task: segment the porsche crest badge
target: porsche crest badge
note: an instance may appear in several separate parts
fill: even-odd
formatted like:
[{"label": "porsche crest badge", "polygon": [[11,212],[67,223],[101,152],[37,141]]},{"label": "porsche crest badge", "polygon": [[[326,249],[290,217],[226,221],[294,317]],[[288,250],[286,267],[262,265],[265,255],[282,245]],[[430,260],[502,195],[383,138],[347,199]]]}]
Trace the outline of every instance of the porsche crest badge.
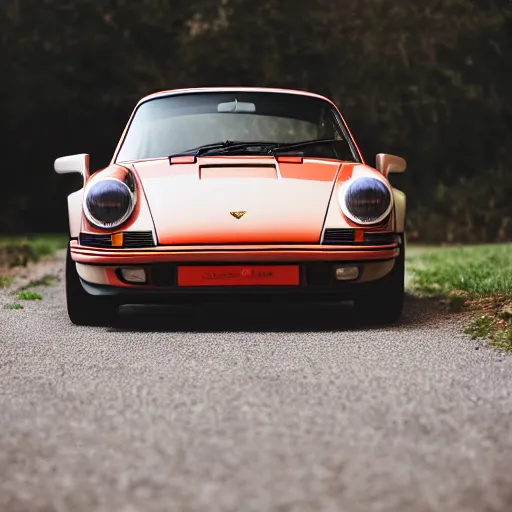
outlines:
[{"label": "porsche crest badge", "polygon": [[246,211],[236,211],[234,212],[230,212],[231,215],[237,219],[239,219],[245,215]]}]

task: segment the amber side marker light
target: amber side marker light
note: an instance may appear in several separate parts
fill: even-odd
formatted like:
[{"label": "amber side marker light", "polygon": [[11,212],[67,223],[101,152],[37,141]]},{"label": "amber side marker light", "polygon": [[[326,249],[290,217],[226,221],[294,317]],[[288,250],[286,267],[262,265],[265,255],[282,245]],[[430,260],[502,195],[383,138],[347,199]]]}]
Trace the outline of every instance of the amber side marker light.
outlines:
[{"label": "amber side marker light", "polygon": [[298,163],[302,164],[303,162],[303,157],[301,156],[287,156],[281,155],[276,157],[278,163]]},{"label": "amber side marker light", "polygon": [[355,230],[354,239],[355,242],[364,242],[364,234],[363,230]]},{"label": "amber side marker light", "polygon": [[116,233],[111,235],[111,243],[113,247],[122,247],[123,245],[123,233]]},{"label": "amber side marker light", "polygon": [[170,165],[177,164],[192,164],[196,163],[197,159],[196,155],[187,155],[183,156],[173,156],[169,157],[169,159]]}]

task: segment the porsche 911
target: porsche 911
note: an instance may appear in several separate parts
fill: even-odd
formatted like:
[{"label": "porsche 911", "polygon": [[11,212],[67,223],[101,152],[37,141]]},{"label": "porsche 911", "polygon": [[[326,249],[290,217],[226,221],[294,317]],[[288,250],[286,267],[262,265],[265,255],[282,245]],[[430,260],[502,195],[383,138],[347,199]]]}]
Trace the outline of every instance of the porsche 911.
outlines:
[{"label": "porsche 911", "polygon": [[388,175],[405,171],[405,159],[380,152],[373,168],[365,160],[338,107],[326,97],[303,91],[263,88],[219,87],[164,91],[142,98],[136,105],[107,166],[93,173],[88,153],[57,158],[53,167],[57,173],[81,173],[84,186],[68,196],[70,238],[66,264],[66,297],[69,320],[78,325],[103,325],[113,322],[122,304],[237,302],[353,302],[353,313],[367,321],[389,323],[399,320],[404,300],[405,194],[391,185]]}]

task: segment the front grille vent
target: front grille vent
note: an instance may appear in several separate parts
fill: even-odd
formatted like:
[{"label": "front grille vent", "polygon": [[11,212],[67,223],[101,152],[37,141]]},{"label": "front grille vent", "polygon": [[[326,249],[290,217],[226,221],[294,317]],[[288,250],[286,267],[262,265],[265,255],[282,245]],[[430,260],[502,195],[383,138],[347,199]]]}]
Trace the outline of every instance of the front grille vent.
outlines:
[{"label": "front grille vent", "polygon": [[392,233],[388,233],[376,232],[372,233],[368,232],[369,233],[365,233],[365,243],[372,245],[389,245],[395,243],[395,235]]},{"label": "front grille vent", "polygon": [[155,245],[153,238],[153,235],[151,231],[139,232],[125,232],[124,234],[123,247],[128,248],[133,248],[154,247]]},{"label": "front grille vent", "polygon": [[80,233],[79,240],[80,245],[85,246],[95,247],[102,248],[111,248],[111,234],[98,234]]},{"label": "front grille vent", "polygon": [[[123,233],[123,248],[136,248],[155,247],[152,231],[128,231]],[[111,234],[102,234],[80,233],[79,240],[80,245],[85,246],[101,248],[112,248],[112,238]]]},{"label": "front grille vent", "polygon": [[350,244],[354,242],[355,233],[353,229],[335,228],[330,228],[325,230],[324,235],[323,244],[330,245],[337,245]]}]

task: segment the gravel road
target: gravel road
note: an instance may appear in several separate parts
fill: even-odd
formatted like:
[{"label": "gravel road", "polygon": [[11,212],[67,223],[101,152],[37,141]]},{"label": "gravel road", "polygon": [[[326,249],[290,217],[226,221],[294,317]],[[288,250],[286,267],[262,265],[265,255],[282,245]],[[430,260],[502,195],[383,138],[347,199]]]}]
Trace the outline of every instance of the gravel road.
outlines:
[{"label": "gravel road", "polygon": [[[350,309],[337,307],[248,307],[244,305],[202,308],[126,307],[119,325],[111,328],[81,328],[71,325],[66,315],[63,282],[39,288],[43,301],[24,302],[25,310],[8,310],[3,306],[13,300],[5,289],[0,295],[0,511],[28,511],[123,511],[343,512],[512,511],[512,357],[490,349],[460,333],[460,316],[446,316],[434,303],[409,297],[403,319],[397,326],[366,330],[350,324]],[[62,274],[62,257],[31,272]]]}]

